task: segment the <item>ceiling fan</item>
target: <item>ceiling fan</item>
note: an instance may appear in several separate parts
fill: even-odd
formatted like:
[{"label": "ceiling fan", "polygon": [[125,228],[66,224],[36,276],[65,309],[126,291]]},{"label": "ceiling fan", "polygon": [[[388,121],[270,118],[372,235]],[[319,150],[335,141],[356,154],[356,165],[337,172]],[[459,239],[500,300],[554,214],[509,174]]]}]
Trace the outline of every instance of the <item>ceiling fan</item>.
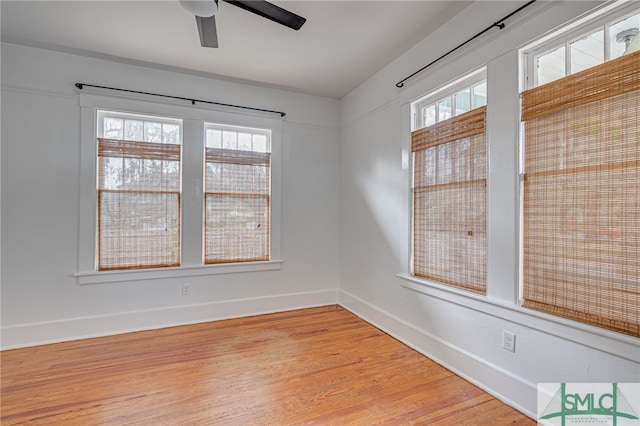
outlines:
[{"label": "ceiling fan", "polygon": [[[195,15],[198,30],[202,47],[218,48],[218,41],[216,27],[215,15],[218,9],[218,0],[179,0],[180,4],[187,10]],[[306,19],[271,3],[263,0],[246,0],[242,1],[230,0],[222,0],[228,3],[298,31],[306,21]]]}]

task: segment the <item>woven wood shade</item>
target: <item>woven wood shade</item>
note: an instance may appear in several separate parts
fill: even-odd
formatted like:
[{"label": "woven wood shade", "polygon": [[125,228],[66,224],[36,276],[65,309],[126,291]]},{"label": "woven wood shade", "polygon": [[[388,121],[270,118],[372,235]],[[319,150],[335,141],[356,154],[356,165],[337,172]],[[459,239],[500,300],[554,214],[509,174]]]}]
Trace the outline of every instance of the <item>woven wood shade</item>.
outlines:
[{"label": "woven wood shade", "polygon": [[180,145],[108,139],[98,138],[98,270],[109,270],[180,266]]},{"label": "woven wood shade", "polygon": [[460,115],[413,132],[412,135],[412,152],[424,150],[430,147],[447,143],[484,133],[485,129],[486,105]]},{"label": "woven wood shade", "polygon": [[210,163],[231,164],[253,166],[264,166],[268,167],[270,164],[270,153],[265,153],[257,152],[226,149],[207,148],[206,153],[206,161]]},{"label": "woven wood shade", "polygon": [[181,153],[181,146],[176,144],[167,144],[148,142],[108,139],[98,138],[98,157],[104,157],[123,158],[147,160],[176,161],[180,161]]},{"label": "woven wood shade", "polygon": [[206,148],[205,214],[205,264],[260,261],[270,260],[270,154],[259,152]]},{"label": "woven wood shade", "polygon": [[412,133],[412,149],[414,153],[413,222],[413,271],[414,275],[480,293],[486,293],[486,148],[485,123],[486,107],[481,107],[464,114]]},{"label": "woven wood shade", "polygon": [[640,338],[640,204],[638,196],[640,174],[640,51],[522,93],[525,149],[524,148],[525,175],[523,189],[523,298],[525,307],[635,336]]}]

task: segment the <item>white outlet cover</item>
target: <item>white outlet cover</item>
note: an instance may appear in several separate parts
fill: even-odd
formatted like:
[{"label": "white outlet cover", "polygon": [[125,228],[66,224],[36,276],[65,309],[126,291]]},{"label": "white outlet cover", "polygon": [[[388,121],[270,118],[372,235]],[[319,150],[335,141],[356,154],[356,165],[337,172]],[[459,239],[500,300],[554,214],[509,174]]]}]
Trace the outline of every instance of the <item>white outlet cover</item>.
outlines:
[{"label": "white outlet cover", "polygon": [[503,332],[503,348],[511,352],[515,352],[516,334],[505,330]]}]

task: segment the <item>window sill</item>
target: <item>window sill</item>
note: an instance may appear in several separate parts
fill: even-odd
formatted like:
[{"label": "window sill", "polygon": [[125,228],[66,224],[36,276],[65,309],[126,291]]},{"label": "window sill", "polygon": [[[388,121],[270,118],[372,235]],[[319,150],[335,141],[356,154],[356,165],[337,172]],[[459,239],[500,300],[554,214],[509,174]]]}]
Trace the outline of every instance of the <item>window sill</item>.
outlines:
[{"label": "window sill", "polygon": [[167,268],[112,271],[100,271],[82,272],[74,273],[73,276],[77,277],[80,285],[143,280],[213,275],[235,273],[255,272],[262,271],[277,270],[281,269],[282,260],[269,260],[271,261],[244,263],[236,263],[209,265],[186,266]]},{"label": "window sill", "polygon": [[468,292],[419,278],[406,273],[395,274],[404,281],[401,285],[407,289],[452,303],[544,333],[558,337],[635,362],[639,362],[638,340],[634,337],[562,318],[529,309],[501,300]]}]

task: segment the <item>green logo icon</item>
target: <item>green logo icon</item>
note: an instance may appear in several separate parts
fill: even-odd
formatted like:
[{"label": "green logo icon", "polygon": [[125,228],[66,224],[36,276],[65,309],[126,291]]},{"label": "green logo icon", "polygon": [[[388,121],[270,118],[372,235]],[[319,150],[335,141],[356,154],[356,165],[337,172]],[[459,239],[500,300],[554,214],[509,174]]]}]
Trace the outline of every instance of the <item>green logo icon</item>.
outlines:
[{"label": "green logo icon", "polygon": [[595,420],[600,420],[599,424],[610,424],[617,426],[619,418],[634,420],[639,420],[638,415],[627,398],[621,391],[617,383],[611,383],[611,390],[601,391],[595,391],[587,386],[580,386],[580,384],[574,384],[572,392],[568,391],[566,383],[561,383],[558,389],[539,417],[540,420],[559,418],[562,426],[566,425],[568,418],[574,424],[594,424]]}]

